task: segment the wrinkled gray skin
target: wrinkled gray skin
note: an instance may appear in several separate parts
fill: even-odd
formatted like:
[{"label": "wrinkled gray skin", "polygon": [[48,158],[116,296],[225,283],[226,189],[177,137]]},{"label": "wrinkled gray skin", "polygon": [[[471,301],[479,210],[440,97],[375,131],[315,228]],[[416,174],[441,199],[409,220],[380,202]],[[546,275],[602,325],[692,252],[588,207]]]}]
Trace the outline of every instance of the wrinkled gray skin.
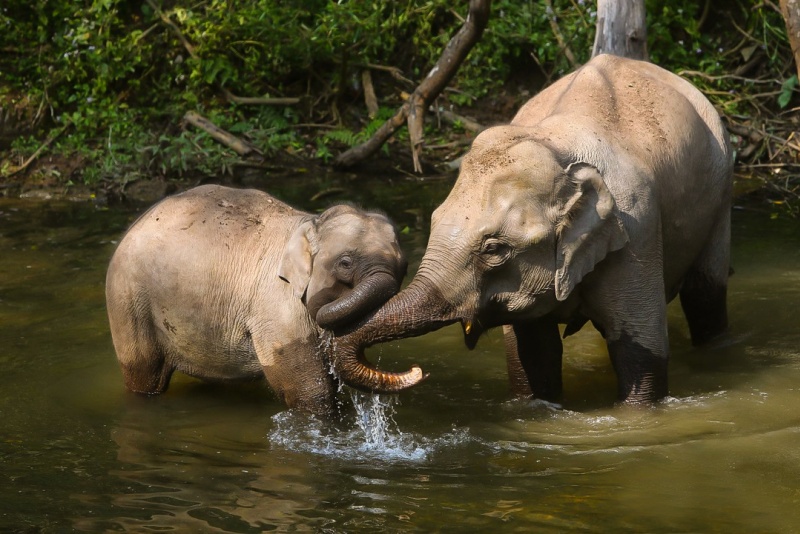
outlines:
[{"label": "wrinkled gray skin", "polygon": [[[109,265],[106,287],[107,305],[113,341],[127,387],[134,392],[150,394],[165,392],[174,370],[211,381],[248,380],[264,376],[277,394],[288,406],[326,414],[334,407],[335,382],[319,349],[321,328],[334,329],[365,316],[397,292],[407,266],[391,222],[382,214],[368,213],[346,205],[335,206],[318,216],[298,211],[263,192],[206,185],[163,200],[138,219],[120,243]],[[401,375],[388,374],[383,390],[392,391],[405,385]],[[344,383],[350,381],[346,370],[337,370]],[[421,372],[414,369],[411,378],[421,378]]]},{"label": "wrinkled gray skin", "polygon": [[503,324],[512,392],[556,401],[562,393],[562,344],[558,324],[566,324],[565,336],[591,321],[605,338],[618,381],[618,400],[629,403],[652,402],[667,395],[668,346],[666,304],[678,294],[695,344],[716,336],[726,328],[726,291],[729,263],[732,158],[727,134],[714,108],[692,85],[677,76],[648,63],[601,55],[539,94],[522,107],[509,126],[492,127],[479,135],[463,161],[460,174],[449,196],[433,214],[429,244],[413,282],[356,329],[338,330],[336,359],[364,362],[363,348],[388,340],[420,335],[454,322],[462,322],[466,345],[472,349],[485,329]]}]

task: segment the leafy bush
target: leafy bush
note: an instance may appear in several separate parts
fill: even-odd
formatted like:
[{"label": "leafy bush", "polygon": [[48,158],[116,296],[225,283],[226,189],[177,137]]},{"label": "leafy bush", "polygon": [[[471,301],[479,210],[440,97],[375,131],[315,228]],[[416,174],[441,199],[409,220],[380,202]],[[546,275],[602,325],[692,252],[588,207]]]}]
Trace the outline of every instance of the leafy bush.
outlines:
[{"label": "leafy bush", "polygon": [[[369,65],[397,68],[412,83],[397,81],[382,70],[373,70],[387,112],[399,103],[398,92],[410,89],[425,76],[465,17],[468,1],[316,0],[207,0],[201,3],[178,0],[6,0],[0,13],[0,106],[4,94],[23,94],[40,103],[49,128],[68,127],[52,148],[65,153],[76,152],[97,163],[85,179],[114,178],[125,169],[169,175],[181,174],[193,168],[213,173],[230,166],[222,150],[200,132],[180,131],[180,119],[187,110],[197,110],[268,152],[290,147],[327,160],[339,145],[352,145],[378,126],[361,112],[360,72]],[[546,82],[574,68],[551,29],[553,24],[578,63],[590,57],[596,19],[596,3],[586,0],[494,0],[490,21],[482,39],[464,63],[447,96],[451,103],[467,106],[496,91],[511,78],[520,75]],[[782,18],[766,7],[754,11],[746,0],[727,3],[713,18],[718,27],[700,28],[700,3],[693,0],[647,1],[649,48],[653,61],[673,70],[696,70],[715,77],[730,71],[742,53],[741,34],[722,26],[734,20],[749,34],[770,68],[779,72],[788,52]],[[240,96],[298,96],[304,99],[298,107],[248,107],[230,103],[225,91]],[[697,78],[715,98],[734,109],[739,103],[726,96],[733,87],[730,81]],[[311,122],[334,124],[335,130],[306,139],[297,125]],[[787,103],[797,83],[788,79],[782,102]],[[181,155],[182,151],[195,152],[195,158]]]}]

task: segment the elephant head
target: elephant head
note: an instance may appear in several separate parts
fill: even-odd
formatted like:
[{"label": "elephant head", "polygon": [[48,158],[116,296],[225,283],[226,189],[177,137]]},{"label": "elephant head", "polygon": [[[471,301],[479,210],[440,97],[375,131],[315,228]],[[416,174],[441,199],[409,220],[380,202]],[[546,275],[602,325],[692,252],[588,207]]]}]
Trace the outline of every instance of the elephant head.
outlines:
[{"label": "elephant head", "polygon": [[417,336],[455,322],[462,322],[466,346],[474,348],[481,333],[491,327],[545,315],[566,301],[579,282],[609,253],[625,246],[628,238],[614,200],[597,168],[555,152],[546,141],[534,138],[528,129],[512,126],[499,126],[487,130],[478,136],[463,161],[460,174],[448,197],[433,213],[429,243],[417,273],[410,284],[358,327],[337,332],[335,361],[340,368],[361,369],[368,366],[363,353],[363,348],[388,340]]},{"label": "elephant head", "polygon": [[279,269],[279,277],[291,284],[295,296],[303,300],[310,314],[321,328],[332,330],[361,318],[396,294],[406,273],[407,263],[399,244],[396,231],[390,220],[384,214],[364,212],[348,205],[336,205],[316,217],[306,220],[295,229],[286,246]]}]

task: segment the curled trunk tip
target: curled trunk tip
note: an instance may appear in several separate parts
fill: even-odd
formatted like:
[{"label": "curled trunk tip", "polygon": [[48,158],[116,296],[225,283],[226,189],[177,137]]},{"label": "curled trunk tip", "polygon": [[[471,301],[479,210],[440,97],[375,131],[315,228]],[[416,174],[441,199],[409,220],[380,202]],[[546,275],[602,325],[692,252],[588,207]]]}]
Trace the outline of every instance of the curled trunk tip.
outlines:
[{"label": "curled trunk tip", "polygon": [[355,358],[341,357],[335,353],[333,360],[334,367],[339,373],[345,384],[356,389],[373,393],[386,394],[397,393],[416,385],[428,377],[418,365],[414,364],[407,372],[394,372],[378,370],[367,361],[363,354],[360,350]]},{"label": "curled trunk tip", "polygon": [[351,387],[365,391],[381,393],[396,393],[416,385],[428,376],[419,366],[414,365],[406,372],[396,373],[376,369],[366,358],[364,349],[375,344],[397,339],[418,336],[455,322],[460,318],[436,288],[431,289],[421,281],[422,277],[418,274],[410,285],[387,302],[371,316],[343,331],[337,332],[331,346],[330,361],[343,382]]}]

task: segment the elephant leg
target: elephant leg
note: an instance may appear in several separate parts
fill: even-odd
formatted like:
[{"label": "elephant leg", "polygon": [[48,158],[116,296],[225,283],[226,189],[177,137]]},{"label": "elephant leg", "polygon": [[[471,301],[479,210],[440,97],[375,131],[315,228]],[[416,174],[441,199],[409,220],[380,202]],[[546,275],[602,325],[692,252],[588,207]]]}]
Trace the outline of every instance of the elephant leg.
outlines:
[{"label": "elephant leg", "polygon": [[667,304],[659,251],[651,249],[643,251],[624,262],[613,266],[617,269],[595,284],[596,291],[587,291],[589,298],[587,308],[595,311],[596,316],[592,318],[606,340],[608,351],[617,379],[617,401],[629,404],[649,403],[657,401],[668,395],[668,370],[669,348],[667,321]]},{"label": "elephant leg", "polygon": [[[659,400],[668,395],[668,364],[669,350],[667,329],[666,302],[663,291],[644,302],[639,299],[621,299],[619,310],[624,309],[609,328],[605,329],[608,352],[617,377],[617,385],[618,401],[631,404],[647,403]],[[659,280],[653,283],[663,290],[663,285]]]},{"label": "elephant leg", "polygon": [[503,326],[510,387],[513,395],[524,396],[533,395],[534,397],[552,401],[558,400],[562,392],[562,344],[557,322],[553,320],[544,318],[533,321],[516,323]]},{"label": "elephant leg", "polygon": [[330,367],[317,349],[318,341],[314,334],[307,340],[295,340],[283,345],[273,345],[267,342],[262,342],[254,335],[254,347],[268,383],[279,399],[290,408],[295,408],[317,415],[328,417],[334,415],[338,408],[336,401],[336,383],[329,371]]},{"label": "elephant leg", "polygon": [[728,327],[727,308],[727,285],[730,272],[730,214],[720,223],[709,241],[710,244],[685,276],[680,292],[680,302],[689,326],[692,343],[698,345],[708,341],[724,332]]},{"label": "elephant leg", "polygon": [[116,319],[110,315],[110,319],[113,341],[126,388],[133,392],[144,394],[159,394],[166,391],[175,368],[167,363],[166,352],[159,344],[151,321],[147,318],[123,315],[123,319]]},{"label": "elephant leg", "polygon": [[609,354],[617,377],[618,389],[618,400],[624,403],[633,404],[654,402],[663,398],[668,395],[668,356],[666,351],[657,351],[644,345],[628,334],[623,332],[619,339],[607,343]]}]

